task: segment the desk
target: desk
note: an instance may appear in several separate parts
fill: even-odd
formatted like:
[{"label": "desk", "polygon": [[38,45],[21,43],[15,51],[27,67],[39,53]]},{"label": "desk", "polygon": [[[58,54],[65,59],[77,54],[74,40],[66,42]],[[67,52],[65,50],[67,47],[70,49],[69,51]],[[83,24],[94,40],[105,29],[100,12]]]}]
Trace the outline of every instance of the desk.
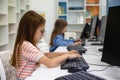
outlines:
[{"label": "desk", "polygon": [[[87,71],[89,72],[96,75],[100,77],[102,77],[108,80],[120,80],[120,67],[115,66],[109,67],[106,69],[105,69],[107,65],[108,67],[109,65],[107,63],[101,62],[101,59],[102,53],[97,50],[100,48],[102,48],[102,46],[92,46],[88,45],[84,47],[87,48],[87,52],[84,54],[83,55],[83,56],[87,62],[89,64],[94,64],[105,65],[103,66],[89,65],[90,66],[89,70]],[[71,74],[66,71],[68,70],[61,70],[60,67],[61,66],[59,66],[55,68],[47,68],[47,67],[43,65],[39,65],[41,66],[34,72],[32,72],[34,73],[25,80],[54,80],[55,78],[69,74]],[[63,51],[63,52],[67,51],[66,47],[58,47],[55,52],[59,52]],[[95,71],[97,70],[102,70],[104,71]],[[105,70],[103,70],[104,68]]]}]

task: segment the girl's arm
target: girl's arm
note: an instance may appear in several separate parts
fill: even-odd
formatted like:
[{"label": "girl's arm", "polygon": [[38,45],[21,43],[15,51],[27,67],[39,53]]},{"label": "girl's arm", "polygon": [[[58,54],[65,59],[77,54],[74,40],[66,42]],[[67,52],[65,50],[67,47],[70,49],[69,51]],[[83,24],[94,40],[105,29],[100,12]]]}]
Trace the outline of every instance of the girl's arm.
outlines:
[{"label": "girl's arm", "polygon": [[63,55],[67,52],[62,53],[64,52],[47,52],[49,53],[45,53],[45,57],[46,55],[48,58],[52,58]]},{"label": "girl's arm", "polygon": [[64,39],[63,37],[59,35],[59,37],[58,35],[55,39],[55,43],[53,44],[56,44],[58,46],[65,46],[73,44],[75,42],[70,42],[69,40],[69,42],[65,40]]},{"label": "girl's arm", "polygon": [[59,46],[63,46],[74,45],[80,45],[81,43],[80,39],[77,39],[75,43],[75,40],[64,40],[62,36],[57,36],[55,39],[56,44],[55,42],[55,44]]},{"label": "girl's arm", "polygon": [[67,59],[68,58],[74,58],[79,56],[81,56],[75,53],[77,52],[74,52],[70,54],[68,54],[68,53],[57,57],[51,58],[50,58],[46,56],[41,52],[34,46],[30,43],[27,42],[23,44],[22,47],[22,48],[24,52],[22,53],[22,57],[23,56],[27,59],[31,61],[40,63],[46,65],[48,67],[54,67],[61,63],[63,61]]},{"label": "girl's arm", "polygon": [[45,56],[41,57],[39,61],[40,63],[45,65],[50,68],[56,67],[57,66],[62,62],[68,58],[73,58],[81,56],[78,54],[65,54],[57,57],[51,58],[49,58]]},{"label": "girl's arm", "polygon": [[47,58],[52,58],[57,57],[62,55],[67,54],[77,53],[77,51],[73,50],[72,51],[66,52],[51,52],[45,53],[45,56],[49,57]]}]

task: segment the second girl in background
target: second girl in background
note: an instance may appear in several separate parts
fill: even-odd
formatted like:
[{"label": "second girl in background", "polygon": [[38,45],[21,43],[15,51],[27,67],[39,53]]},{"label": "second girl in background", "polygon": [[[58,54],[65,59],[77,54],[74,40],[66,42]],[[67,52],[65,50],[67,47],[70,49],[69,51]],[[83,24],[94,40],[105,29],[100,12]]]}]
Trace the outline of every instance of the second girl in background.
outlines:
[{"label": "second girl in background", "polygon": [[68,24],[65,20],[61,19],[60,19],[56,20],[56,21],[54,25],[54,28],[52,33],[50,41],[50,47],[51,45],[50,50],[50,52],[53,52],[57,47],[62,46],[74,45],[78,45],[81,44],[80,40],[76,40],[72,39],[73,40],[69,39],[71,40],[65,40],[64,38],[64,34],[67,30],[67,24]]}]

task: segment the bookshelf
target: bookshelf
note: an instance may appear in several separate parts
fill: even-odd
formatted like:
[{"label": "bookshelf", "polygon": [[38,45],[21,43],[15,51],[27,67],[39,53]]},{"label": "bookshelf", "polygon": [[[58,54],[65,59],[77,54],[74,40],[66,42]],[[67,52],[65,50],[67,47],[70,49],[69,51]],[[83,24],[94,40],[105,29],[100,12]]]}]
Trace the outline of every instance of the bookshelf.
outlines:
[{"label": "bookshelf", "polygon": [[85,6],[86,0],[58,0],[57,2],[58,6],[57,4],[58,8],[58,16],[57,14],[58,18],[60,18],[66,20],[68,23],[67,31],[70,32],[75,32],[77,36],[75,37],[79,37],[83,29],[83,27],[86,21],[85,19],[85,15],[86,7]]},{"label": "bookshelf", "polygon": [[20,0],[16,0],[16,9],[17,13],[20,13]]},{"label": "bookshelf", "polygon": [[[16,26],[17,28],[16,21],[16,16],[17,18],[16,13],[16,9],[17,5],[16,4],[16,0],[8,0],[8,26],[9,40],[8,49],[12,49],[14,45],[15,38],[16,36],[15,37],[16,31]],[[13,38],[13,40],[10,39]]]},{"label": "bookshelf", "polygon": [[16,20],[17,23],[17,27],[20,19],[20,0],[16,0],[16,13],[18,13],[16,15],[17,19],[16,17],[17,21]]},{"label": "bookshelf", "polygon": [[19,21],[21,17],[26,11],[30,9],[30,0],[0,0],[0,8],[1,6],[0,11],[0,51],[11,50],[12,52],[16,36],[18,25]]},{"label": "bookshelf", "polygon": [[[6,49],[7,48],[8,40],[9,40],[8,37],[8,9],[7,4],[8,6],[8,1],[6,0],[0,0],[0,8],[1,6],[0,11],[0,50]],[[5,6],[7,7],[2,7]],[[3,35],[4,33],[4,37]]]},{"label": "bookshelf", "polygon": [[[61,18],[67,21],[68,23],[67,31],[70,32],[76,32],[77,37],[79,37],[80,36],[86,22],[88,22],[88,24],[91,20],[92,16],[98,15],[101,20],[102,15],[103,16],[106,15],[106,11],[107,1],[105,0],[57,0],[57,9],[58,15],[57,13],[57,18]],[[60,5],[60,8],[62,5],[63,9],[59,8]]]},{"label": "bookshelf", "polygon": [[100,0],[86,0],[86,22],[90,23],[89,22],[91,21],[91,17],[97,15],[100,17]]},{"label": "bookshelf", "polygon": [[26,0],[21,0],[20,4],[21,10],[26,10]]},{"label": "bookshelf", "polygon": [[58,18],[60,18],[66,20],[67,20],[67,4],[66,0],[58,0]]},{"label": "bookshelf", "polygon": [[30,8],[30,0],[26,0],[26,10],[29,10]]}]

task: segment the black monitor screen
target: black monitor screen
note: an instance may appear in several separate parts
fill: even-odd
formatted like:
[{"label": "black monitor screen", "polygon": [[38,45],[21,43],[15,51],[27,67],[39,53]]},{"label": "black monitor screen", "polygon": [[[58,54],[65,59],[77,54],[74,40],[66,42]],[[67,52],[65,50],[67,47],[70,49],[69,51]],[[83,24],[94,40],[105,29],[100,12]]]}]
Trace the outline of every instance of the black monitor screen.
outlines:
[{"label": "black monitor screen", "polygon": [[104,39],[106,27],[107,20],[107,16],[103,16],[101,22],[100,32],[99,35],[98,40],[102,42],[103,43],[104,43]]},{"label": "black monitor screen", "polygon": [[116,6],[118,7],[110,7],[109,9],[107,21],[106,29],[105,38],[103,50],[102,61],[106,62],[112,65],[119,66],[120,66],[120,6]]},{"label": "black monitor screen", "polygon": [[91,26],[90,36],[94,36],[96,30],[98,25],[98,16],[93,16]]},{"label": "black monitor screen", "polygon": [[90,25],[87,23],[86,23],[83,30],[81,35],[80,38],[83,39],[89,38],[90,34]]}]

